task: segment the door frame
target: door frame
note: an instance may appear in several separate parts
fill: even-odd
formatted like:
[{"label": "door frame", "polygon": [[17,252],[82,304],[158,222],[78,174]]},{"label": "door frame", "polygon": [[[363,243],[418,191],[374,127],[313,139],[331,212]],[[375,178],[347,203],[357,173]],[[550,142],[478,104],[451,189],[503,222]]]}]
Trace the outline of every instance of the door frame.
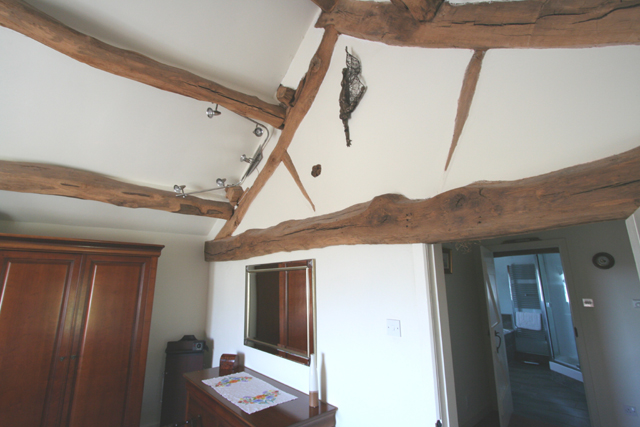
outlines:
[{"label": "door frame", "polygon": [[[508,427],[510,421],[513,414],[513,402],[507,354],[506,349],[506,341],[503,324],[494,258],[494,252],[490,247],[480,246],[480,252],[482,267],[485,301],[487,308],[487,316],[486,320],[488,328],[493,368],[493,376],[495,385],[499,419],[500,427]],[[499,343],[496,348],[495,337],[499,337]],[[496,318],[492,319],[492,314]],[[495,347],[496,352],[492,351]]]},{"label": "door frame", "polygon": [[[428,245],[429,259],[428,265],[430,282],[434,284],[431,288],[431,298],[433,322],[433,336],[436,343],[437,376],[442,379],[443,383],[439,388],[443,418],[450,422],[444,426],[458,427],[456,396],[454,380],[454,369],[451,348],[451,339],[449,325],[444,268],[442,261],[442,244]],[[587,350],[585,334],[579,332],[584,330],[579,308],[580,306],[576,289],[571,285],[574,281],[571,266],[570,254],[565,239],[550,239],[544,240],[502,244],[485,246],[493,252],[554,248],[559,250],[570,300],[572,320],[578,331],[578,336],[576,340],[577,349],[582,371],[589,414],[592,427],[600,427],[601,423],[597,403],[591,366]]]},{"label": "door frame", "polygon": [[438,398],[437,406],[439,411],[438,415],[442,422],[444,427],[459,427],[457,404],[452,358],[452,350],[447,298],[446,294],[442,244],[424,244],[425,252],[429,310],[431,314],[433,354],[436,394]]}]

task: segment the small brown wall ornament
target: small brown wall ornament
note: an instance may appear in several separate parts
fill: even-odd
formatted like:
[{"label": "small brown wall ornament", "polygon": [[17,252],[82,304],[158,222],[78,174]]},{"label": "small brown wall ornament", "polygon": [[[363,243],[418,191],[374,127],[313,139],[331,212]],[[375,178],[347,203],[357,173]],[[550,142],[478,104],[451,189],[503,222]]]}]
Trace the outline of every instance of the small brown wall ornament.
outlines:
[{"label": "small brown wall ornament", "polygon": [[343,78],[341,84],[341,90],[339,99],[340,107],[340,118],[343,123],[347,146],[350,147],[351,143],[348,121],[351,117],[352,112],[355,110],[365,93],[367,88],[361,80],[360,76],[362,69],[360,60],[349,53],[347,48],[345,48],[346,54],[346,67],[342,70]]},{"label": "small brown wall ornament", "polygon": [[322,170],[322,168],[320,164],[318,164],[312,167],[312,169],[311,174],[314,178],[320,175]]}]

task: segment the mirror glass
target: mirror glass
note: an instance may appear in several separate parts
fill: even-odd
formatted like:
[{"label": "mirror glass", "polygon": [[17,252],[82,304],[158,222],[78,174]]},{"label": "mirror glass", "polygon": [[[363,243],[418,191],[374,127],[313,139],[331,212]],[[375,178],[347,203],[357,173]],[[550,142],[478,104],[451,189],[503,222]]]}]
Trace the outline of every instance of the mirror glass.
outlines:
[{"label": "mirror glass", "polygon": [[315,350],[315,260],[301,260],[276,263],[246,266],[245,335],[245,345],[300,363],[308,365],[310,356]]}]

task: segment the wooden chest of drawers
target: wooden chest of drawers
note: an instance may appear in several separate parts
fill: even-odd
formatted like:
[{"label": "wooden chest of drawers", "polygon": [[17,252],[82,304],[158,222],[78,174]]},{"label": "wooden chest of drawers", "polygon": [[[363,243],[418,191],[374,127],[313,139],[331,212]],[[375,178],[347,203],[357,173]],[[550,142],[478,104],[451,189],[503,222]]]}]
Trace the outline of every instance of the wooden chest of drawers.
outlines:
[{"label": "wooden chest of drawers", "polygon": [[328,427],[335,426],[336,407],[323,402],[316,408],[309,407],[308,395],[262,375],[249,369],[240,369],[235,372],[243,371],[270,384],[279,389],[297,397],[297,399],[250,414],[246,413],[219,394],[212,388],[204,384],[201,380],[220,377],[218,367],[185,374],[188,395],[187,406],[187,419],[192,420],[198,419],[197,427]]}]

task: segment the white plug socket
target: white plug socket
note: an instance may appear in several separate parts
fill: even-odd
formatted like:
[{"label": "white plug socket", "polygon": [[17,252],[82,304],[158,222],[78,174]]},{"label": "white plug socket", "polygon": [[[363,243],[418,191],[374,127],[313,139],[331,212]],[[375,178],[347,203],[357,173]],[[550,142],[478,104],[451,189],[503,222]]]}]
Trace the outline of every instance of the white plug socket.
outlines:
[{"label": "white plug socket", "polygon": [[387,319],[387,335],[392,336],[401,337],[400,325],[400,321],[398,320],[391,319]]}]

